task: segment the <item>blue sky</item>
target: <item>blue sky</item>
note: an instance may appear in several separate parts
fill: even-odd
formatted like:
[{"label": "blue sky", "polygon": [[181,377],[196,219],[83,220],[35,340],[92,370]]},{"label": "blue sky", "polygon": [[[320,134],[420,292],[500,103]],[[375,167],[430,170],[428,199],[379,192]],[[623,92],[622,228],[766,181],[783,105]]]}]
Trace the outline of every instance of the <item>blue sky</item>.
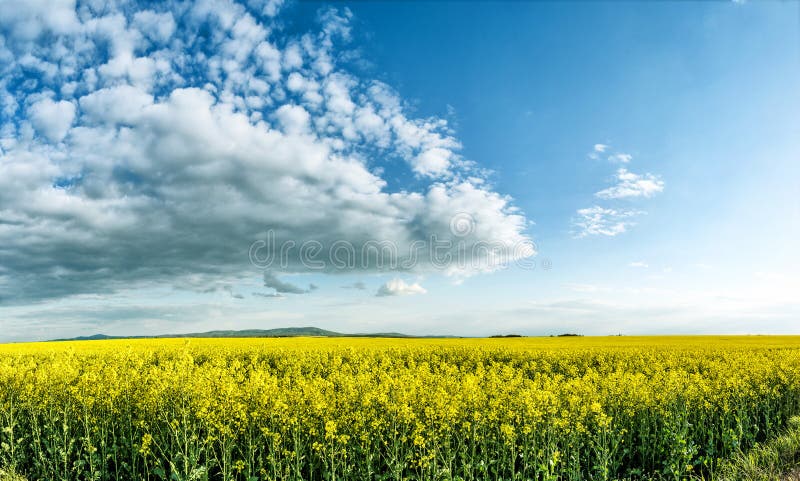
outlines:
[{"label": "blue sky", "polygon": [[[42,339],[95,333],[136,334],[311,325],[349,332],[398,331],[418,334],[689,333],[798,333],[800,216],[800,8],[795,2],[335,2],[225,2],[96,5],[63,1],[39,12],[37,5],[4,5],[0,0],[0,108],[0,241],[0,340]],[[282,266],[253,266],[246,251],[270,229],[283,241],[316,241],[325,249],[342,240],[359,250],[370,239],[405,247],[431,236],[466,243],[469,265],[438,265],[423,257],[410,269],[384,269],[370,263],[351,269],[312,269],[293,256]],[[496,259],[483,257],[473,247],[487,242],[504,247]],[[454,233],[451,220],[467,219],[468,235]]]}]

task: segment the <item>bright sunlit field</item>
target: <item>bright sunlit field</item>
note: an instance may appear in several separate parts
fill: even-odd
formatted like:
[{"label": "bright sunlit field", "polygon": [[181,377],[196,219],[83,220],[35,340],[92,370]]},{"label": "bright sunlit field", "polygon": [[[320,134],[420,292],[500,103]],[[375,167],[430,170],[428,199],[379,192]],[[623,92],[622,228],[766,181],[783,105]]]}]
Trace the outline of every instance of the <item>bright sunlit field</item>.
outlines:
[{"label": "bright sunlit field", "polygon": [[722,459],[778,432],[791,416],[800,412],[800,337],[658,337],[454,339],[285,338],[275,339],[149,339],[0,345],[0,466],[32,479],[200,479],[241,480],[494,479],[587,480],[650,477],[678,479],[711,473]]}]

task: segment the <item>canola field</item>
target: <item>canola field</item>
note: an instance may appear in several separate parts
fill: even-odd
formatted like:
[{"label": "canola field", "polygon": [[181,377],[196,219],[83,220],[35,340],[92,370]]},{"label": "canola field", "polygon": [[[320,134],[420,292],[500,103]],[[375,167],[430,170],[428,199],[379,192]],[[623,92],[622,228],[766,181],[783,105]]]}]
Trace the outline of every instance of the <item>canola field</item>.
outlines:
[{"label": "canola field", "polygon": [[0,345],[0,468],[22,474],[29,480],[548,480],[683,479],[711,475],[721,459],[777,433],[792,415],[800,414],[800,337],[652,337],[467,339],[373,339],[341,338],[121,340]]}]

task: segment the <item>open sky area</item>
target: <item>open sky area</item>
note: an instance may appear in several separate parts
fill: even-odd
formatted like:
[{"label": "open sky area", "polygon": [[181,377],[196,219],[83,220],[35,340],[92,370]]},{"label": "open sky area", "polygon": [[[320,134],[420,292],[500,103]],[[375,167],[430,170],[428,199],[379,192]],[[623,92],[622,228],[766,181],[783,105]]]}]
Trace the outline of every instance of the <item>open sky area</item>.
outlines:
[{"label": "open sky area", "polygon": [[310,325],[336,331],[478,336],[498,334],[800,334],[800,3],[791,1],[567,2],[326,2],[269,0],[133,1],[0,1],[0,342],[39,340],[96,334],[141,335]]}]

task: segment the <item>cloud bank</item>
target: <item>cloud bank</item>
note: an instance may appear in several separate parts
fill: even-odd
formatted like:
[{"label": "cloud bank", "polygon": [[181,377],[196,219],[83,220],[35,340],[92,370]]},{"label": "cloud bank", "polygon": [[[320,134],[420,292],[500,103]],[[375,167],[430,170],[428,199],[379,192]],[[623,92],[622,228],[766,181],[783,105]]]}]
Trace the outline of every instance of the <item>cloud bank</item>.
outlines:
[{"label": "cloud bank", "polygon": [[[247,250],[269,230],[276,235],[277,245],[318,243],[323,252],[341,240],[359,247],[372,240],[387,241],[408,253],[418,240],[458,240],[479,258],[462,265],[436,266],[423,254],[409,270],[442,269],[449,274],[468,275],[498,268],[497,257],[468,247],[479,244],[529,247],[505,251],[501,262],[535,254],[525,231],[528,222],[507,197],[493,190],[480,168],[460,155],[461,145],[443,118],[410,118],[406,104],[389,85],[353,74],[347,43],[351,36],[349,11],[322,10],[316,30],[296,36],[285,35],[278,1],[118,2],[97,7],[91,2],[0,2],[0,303],[28,302],[85,293],[100,294],[141,286],[170,285],[204,291],[221,280],[254,275]],[[449,222],[457,213],[468,213],[477,222],[468,235],[455,238]],[[283,272],[308,272],[296,253],[277,269]],[[408,185],[390,189],[381,173],[390,168]],[[279,294],[292,292],[270,273],[264,283]]]}]

